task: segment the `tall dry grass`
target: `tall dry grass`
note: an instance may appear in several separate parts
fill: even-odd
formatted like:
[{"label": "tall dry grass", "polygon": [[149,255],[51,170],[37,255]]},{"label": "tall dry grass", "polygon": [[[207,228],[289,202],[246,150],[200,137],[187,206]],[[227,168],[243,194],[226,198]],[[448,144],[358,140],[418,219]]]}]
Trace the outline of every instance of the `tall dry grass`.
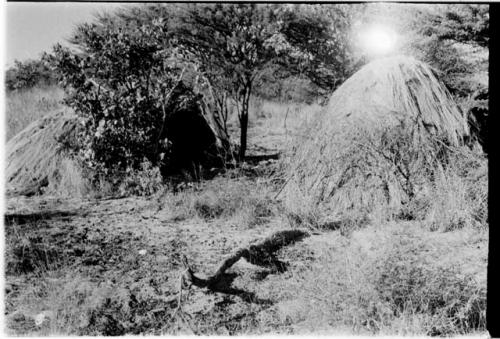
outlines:
[{"label": "tall dry grass", "polygon": [[[100,281],[75,271],[61,271],[56,273],[51,272],[39,278],[37,283],[23,290],[17,297],[16,303],[22,306],[17,309],[17,321],[10,320],[9,329],[13,335],[58,336],[96,336],[100,335],[111,336],[136,334],[148,335],[158,334],[159,327],[170,325],[155,320],[150,311],[157,305],[163,305],[162,297],[157,294],[151,286],[141,281],[142,287],[137,283],[126,286],[118,282]],[[16,323],[26,324],[14,333],[12,326]],[[40,322],[36,327],[33,320],[38,318]]]},{"label": "tall dry grass", "polygon": [[171,221],[180,221],[194,218],[209,222],[214,221],[226,221],[244,229],[256,227],[267,222],[278,213],[278,206],[272,198],[272,188],[263,180],[254,181],[244,177],[231,178],[231,173],[194,185],[179,192],[168,192],[162,196],[163,203],[162,208],[169,211]]},{"label": "tall dry grass", "polygon": [[263,125],[273,133],[281,133],[286,134],[287,131],[292,132],[296,131],[305,123],[310,123],[315,116],[315,113],[319,112],[322,108],[319,104],[289,103],[277,102],[253,98],[251,104],[249,113],[255,124]]},{"label": "tall dry grass", "polygon": [[[253,147],[262,148],[278,152],[284,152],[288,150],[300,127],[304,123],[304,119],[308,120],[313,118],[315,112],[322,108],[317,104],[295,103],[290,103],[266,100],[255,96],[251,98],[249,108],[249,137],[248,141],[251,153]],[[238,145],[240,132],[239,123],[234,105],[230,103],[229,108],[228,128],[230,136],[232,142]]]},{"label": "tall dry grass", "polygon": [[[332,153],[317,154],[321,159],[308,159],[318,166],[312,174],[299,168],[289,173],[291,178],[286,182],[284,202],[287,213],[305,221],[313,227],[321,227],[325,219],[342,220],[362,220],[368,218],[373,222],[382,222],[388,220],[414,220],[425,221],[429,229],[447,231],[464,227],[481,228],[487,227],[488,166],[486,156],[482,152],[464,147],[445,146],[440,140],[426,139],[415,140],[413,133],[407,129],[387,129],[387,133],[375,136],[371,130],[361,129],[355,132],[357,138],[353,138],[353,132],[348,133],[353,143],[346,144]],[[332,136],[332,142],[342,143],[343,133]]]},{"label": "tall dry grass", "polygon": [[443,233],[439,235],[420,229],[417,225],[395,224],[385,224],[379,227],[373,227],[354,232],[350,238],[326,236],[325,242],[317,242],[313,249],[316,258],[307,270],[297,265],[285,287],[281,285],[274,287],[283,299],[272,311],[273,323],[287,323],[292,325],[295,333],[345,333],[361,335],[382,335],[453,336],[485,332],[486,283],[486,247],[471,252],[469,242],[474,238],[473,233]]},{"label": "tall dry grass", "polygon": [[463,228],[484,229],[488,228],[488,165],[486,155],[464,147],[456,150],[450,158],[446,167],[436,173],[433,181],[418,195],[402,208],[400,218],[424,221],[430,230],[437,230],[445,232]]},{"label": "tall dry grass", "polygon": [[51,86],[47,87],[36,87],[31,89],[7,92],[6,95],[6,134],[7,140],[9,140],[32,122],[50,113],[62,108],[61,100],[64,98],[64,91],[60,88],[56,86]]}]

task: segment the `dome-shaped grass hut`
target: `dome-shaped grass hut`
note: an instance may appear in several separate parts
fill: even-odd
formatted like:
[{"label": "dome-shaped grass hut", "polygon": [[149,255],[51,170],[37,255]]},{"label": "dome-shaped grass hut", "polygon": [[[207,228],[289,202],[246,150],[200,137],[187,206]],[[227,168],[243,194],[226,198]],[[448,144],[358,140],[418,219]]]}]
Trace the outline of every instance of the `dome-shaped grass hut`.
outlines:
[{"label": "dome-shaped grass hut", "polygon": [[82,176],[81,170],[77,164],[69,157],[60,140],[70,138],[77,125],[77,120],[74,114],[63,110],[48,115],[32,123],[7,142],[6,149],[6,186],[7,195],[33,195],[41,193],[48,188],[54,191],[59,191],[64,188],[65,192],[78,196],[86,193],[88,186]]},{"label": "dome-shaped grass hut", "polygon": [[341,85],[333,94],[328,104],[308,126],[298,141],[295,151],[286,161],[288,179],[282,194],[289,209],[319,205],[337,217],[353,213],[366,215],[376,211],[399,213],[402,207],[420,194],[428,194],[437,175],[443,172],[455,150],[462,149],[463,139],[468,133],[467,121],[461,111],[432,69],[424,63],[409,57],[399,56],[376,60],[366,65]]}]

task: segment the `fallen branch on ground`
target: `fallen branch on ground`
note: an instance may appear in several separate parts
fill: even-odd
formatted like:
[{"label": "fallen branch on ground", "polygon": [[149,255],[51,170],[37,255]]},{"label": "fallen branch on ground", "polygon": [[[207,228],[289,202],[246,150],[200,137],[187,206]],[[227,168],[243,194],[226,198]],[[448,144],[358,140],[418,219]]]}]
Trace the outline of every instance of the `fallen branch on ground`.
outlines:
[{"label": "fallen branch on ground", "polygon": [[301,240],[310,234],[301,230],[287,230],[275,233],[261,242],[244,248],[240,248],[222,262],[215,274],[206,279],[196,276],[187,259],[183,254],[182,259],[182,263],[185,269],[182,275],[182,281],[183,287],[188,287],[192,285],[199,287],[213,289],[218,289],[216,286],[222,281],[226,271],[242,258],[253,264],[274,269],[281,273],[285,270],[285,264],[277,259],[274,253],[283,247]]}]

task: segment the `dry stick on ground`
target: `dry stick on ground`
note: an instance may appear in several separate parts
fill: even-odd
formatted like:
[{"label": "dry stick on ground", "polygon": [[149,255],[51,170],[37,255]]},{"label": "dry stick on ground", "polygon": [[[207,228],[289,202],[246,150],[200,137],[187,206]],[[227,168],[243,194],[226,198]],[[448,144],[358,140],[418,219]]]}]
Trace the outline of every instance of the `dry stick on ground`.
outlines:
[{"label": "dry stick on ground", "polygon": [[201,278],[196,276],[188,262],[187,258],[183,254],[182,262],[185,269],[182,274],[183,287],[188,287],[192,285],[199,287],[221,290],[217,286],[223,279],[225,272],[236,263],[239,259],[244,258],[249,262],[256,265],[273,268],[280,272],[285,270],[282,262],[275,257],[274,253],[283,247],[301,240],[309,235],[308,232],[300,230],[286,230],[274,233],[263,241],[254,245],[239,249],[230,256],[224,260],[217,270],[215,274],[206,279]]}]

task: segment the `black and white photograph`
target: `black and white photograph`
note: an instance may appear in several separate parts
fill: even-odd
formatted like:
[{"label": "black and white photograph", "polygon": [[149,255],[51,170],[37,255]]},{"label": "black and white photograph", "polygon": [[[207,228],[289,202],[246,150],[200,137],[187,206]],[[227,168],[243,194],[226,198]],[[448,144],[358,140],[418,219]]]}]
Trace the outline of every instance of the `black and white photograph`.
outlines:
[{"label": "black and white photograph", "polygon": [[490,338],[487,318],[489,223],[489,145],[487,141],[489,100],[490,7],[489,3],[327,2],[15,2],[3,2],[5,34],[3,46],[3,269],[3,334],[9,336],[203,336],[254,335],[445,337],[472,336]]}]

